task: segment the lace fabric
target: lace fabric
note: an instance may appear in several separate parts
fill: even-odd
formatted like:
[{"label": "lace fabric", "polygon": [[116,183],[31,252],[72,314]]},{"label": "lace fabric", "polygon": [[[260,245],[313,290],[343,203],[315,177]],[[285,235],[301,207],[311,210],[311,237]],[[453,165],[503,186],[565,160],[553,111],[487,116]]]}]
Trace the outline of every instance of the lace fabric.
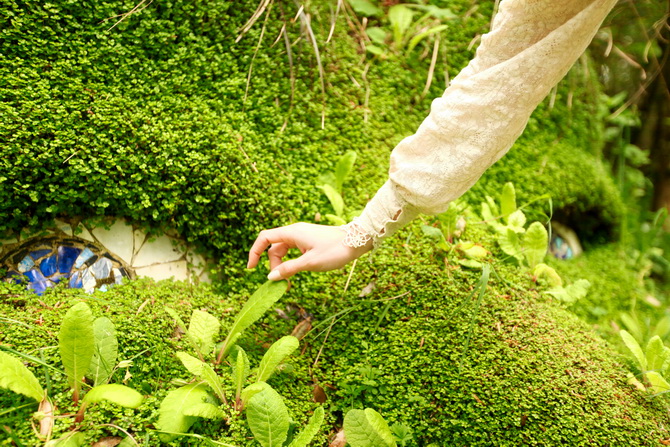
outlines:
[{"label": "lace fabric", "polygon": [[490,32],[483,37],[474,59],[453,81],[442,97],[434,99],[429,115],[415,134],[402,140],[391,154],[389,179],[368,204],[360,217],[344,227],[347,234],[345,244],[351,247],[373,238],[375,246],[420,213],[435,214],[445,211],[450,202],[462,195],[478,180],[485,170],[505,154],[523,131],[532,112],[566,73],[586,48],[616,0],[503,0]]}]

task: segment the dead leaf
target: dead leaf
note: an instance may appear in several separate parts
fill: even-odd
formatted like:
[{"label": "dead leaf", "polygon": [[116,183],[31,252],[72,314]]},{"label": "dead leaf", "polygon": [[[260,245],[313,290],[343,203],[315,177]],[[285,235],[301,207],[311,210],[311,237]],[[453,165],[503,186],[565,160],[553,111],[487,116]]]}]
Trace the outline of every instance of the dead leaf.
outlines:
[{"label": "dead leaf", "polygon": [[118,445],[122,442],[122,438],[120,437],[106,437],[102,438],[91,446],[93,447],[114,447]]},{"label": "dead leaf", "polygon": [[660,440],[660,443],[664,445],[670,445],[670,439],[665,439],[667,440]]},{"label": "dead leaf", "polygon": [[376,288],[376,281],[373,280],[364,287],[361,291],[358,296],[360,298],[364,297],[372,293]]},{"label": "dead leaf", "polygon": [[346,441],[343,428],[342,430],[341,428],[336,435],[331,441],[329,445],[329,447],[345,447],[346,443]]},{"label": "dead leaf", "polygon": [[324,389],[319,385],[315,384],[313,388],[313,398],[314,402],[319,403],[325,403],[327,399],[327,396]]},{"label": "dead leaf", "polygon": [[311,317],[298,323],[293,329],[291,334],[300,340],[312,329]]},{"label": "dead leaf", "polygon": [[48,399],[45,399],[40,402],[38,409],[38,411],[43,416],[40,422],[40,436],[46,438],[50,437],[53,429],[54,423],[54,419],[53,415],[54,411],[54,407]]}]

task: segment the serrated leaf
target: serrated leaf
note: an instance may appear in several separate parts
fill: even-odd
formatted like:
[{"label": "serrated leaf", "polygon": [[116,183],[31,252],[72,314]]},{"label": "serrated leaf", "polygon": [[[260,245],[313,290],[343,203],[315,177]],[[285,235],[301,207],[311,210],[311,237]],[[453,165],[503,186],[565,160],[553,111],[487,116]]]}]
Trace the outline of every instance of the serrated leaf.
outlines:
[{"label": "serrated leaf", "polygon": [[591,284],[588,280],[582,279],[572,284],[565,287],[556,287],[545,292],[546,293],[567,304],[572,304],[585,297]]},{"label": "serrated leaf", "polygon": [[373,42],[380,45],[384,45],[386,37],[386,31],[379,27],[366,27],[366,33],[371,40]]},{"label": "serrated leaf", "polygon": [[143,402],[143,396],[138,392],[126,386],[118,384],[105,384],[94,387],[88,391],[84,397],[83,402],[90,403],[96,403],[104,400],[126,408],[137,408]]},{"label": "serrated leaf", "polygon": [[525,229],[524,227],[526,223],[526,217],[522,210],[516,210],[510,214],[507,218],[508,228],[512,229],[515,233],[524,233]]},{"label": "serrated leaf", "polygon": [[646,357],[643,352],[641,347],[635,339],[630,333],[625,330],[620,330],[620,335],[625,344],[637,360],[640,367],[643,372],[647,370],[647,366]]},{"label": "serrated leaf", "polygon": [[533,268],[543,260],[546,254],[548,245],[548,232],[542,224],[538,222],[533,222],[526,232],[523,243],[524,254],[530,268]]},{"label": "serrated leaf", "polygon": [[357,155],[355,151],[347,151],[338,161],[336,165],[335,171],[336,187],[336,191],[341,194],[343,185],[352,170],[354,165],[357,158]]},{"label": "serrated leaf", "polygon": [[505,232],[507,227],[500,223],[497,217],[497,213],[494,209],[490,203],[484,202],[481,204],[482,212],[482,217],[485,222],[498,233]]},{"label": "serrated leaf", "polygon": [[176,311],[168,307],[165,307],[164,310],[176,321],[177,325],[184,334],[189,342],[197,353],[201,355],[199,343],[192,337],[191,333],[187,329],[185,324]]},{"label": "serrated leaf", "polygon": [[654,371],[648,371],[645,375],[651,385],[651,393],[656,394],[670,391],[670,385],[658,372]]},{"label": "serrated leaf", "polygon": [[210,403],[199,403],[187,408],[184,412],[185,416],[190,416],[217,420],[225,418],[225,413],[218,407]]},{"label": "serrated leaf", "polygon": [[325,184],[321,186],[321,188],[327,197],[337,216],[342,217],[344,213],[344,202],[342,197],[338,191],[330,185]]},{"label": "serrated leaf", "polygon": [[72,432],[56,440],[54,440],[49,443],[47,443],[45,447],[80,447],[84,446],[86,441],[85,436],[82,432]]},{"label": "serrated leaf", "polygon": [[288,281],[267,281],[250,297],[238,314],[221,349],[217,362],[226,357],[233,345],[231,341],[235,339],[248,327],[254,323],[286,292],[288,285]]},{"label": "serrated leaf", "polygon": [[388,18],[391,24],[393,30],[394,40],[396,48],[400,49],[407,30],[412,23],[413,15],[413,11],[405,5],[395,5],[388,9]]},{"label": "serrated leaf", "polygon": [[257,374],[257,382],[266,382],[271,376],[276,368],[284,359],[295,351],[299,346],[299,340],[293,336],[289,335],[283,337],[272,344],[260,362]]},{"label": "serrated leaf", "polygon": [[456,261],[462,266],[474,269],[478,269],[482,268],[484,264],[481,262],[472,259],[460,258]]},{"label": "serrated leaf", "polygon": [[469,258],[478,259],[483,259],[488,255],[488,251],[483,247],[479,245],[475,244],[469,244],[461,243],[456,247]]},{"label": "serrated leaf", "polygon": [[188,371],[202,379],[214,392],[222,402],[226,402],[225,393],[221,381],[219,377],[210,365],[184,352],[178,352],[176,355],[184,365]]},{"label": "serrated leaf", "polygon": [[69,309],[64,318],[58,335],[59,343],[59,350],[61,358],[68,380],[69,385],[73,389],[75,402],[79,397],[79,393],[81,382],[89,368],[95,350],[93,326],[93,316],[90,309],[86,303],[80,302]]},{"label": "serrated leaf", "polygon": [[246,411],[248,424],[256,440],[264,447],[281,447],[287,438],[290,420],[287,409],[281,397],[275,390],[268,386],[267,388],[250,398]]},{"label": "serrated leaf", "polygon": [[666,351],[663,342],[659,336],[654,336],[648,341],[646,348],[646,356],[647,366],[648,370],[653,371],[661,372],[663,366],[665,362],[667,353],[669,351]]},{"label": "serrated leaf", "polygon": [[536,265],[533,271],[533,276],[538,279],[543,279],[551,287],[557,288],[562,286],[562,279],[555,269],[543,263],[538,263],[540,264]]},{"label": "serrated leaf", "polygon": [[379,16],[383,15],[383,11],[378,7],[372,3],[368,0],[347,0],[356,13],[367,17],[374,16]]},{"label": "serrated leaf", "polygon": [[346,439],[351,447],[397,447],[392,433],[388,425],[381,415],[372,409],[368,408],[364,410],[354,409],[348,411],[344,419],[344,430]]},{"label": "serrated leaf", "polygon": [[220,323],[217,318],[206,312],[198,310],[194,310],[189,323],[188,332],[193,339],[198,345],[202,354],[206,356],[211,354],[220,329]]},{"label": "serrated leaf", "polygon": [[438,248],[447,251],[449,250],[449,245],[445,237],[443,232],[438,228],[426,225],[422,225],[421,228],[422,232],[429,237],[434,240]]},{"label": "serrated leaf", "polygon": [[288,447],[307,447],[314,437],[319,431],[324,419],[324,412],[323,407],[318,406],[315,410],[308,423],[305,427],[293,440]]},{"label": "serrated leaf", "polygon": [[670,332],[670,317],[666,316],[665,316],[660,320],[659,320],[655,327],[652,335],[657,335],[663,338]]},{"label": "serrated leaf", "polygon": [[500,202],[502,217],[506,219],[513,213],[517,211],[516,196],[515,189],[513,183],[507,182],[503,187],[500,197]]},{"label": "serrated leaf", "polygon": [[[190,384],[169,392],[161,403],[159,409],[159,418],[156,424],[157,429],[160,431],[183,433],[187,432],[191,425],[196,421],[196,417],[190,416],[185,413],[187,409],[195,405],[207,402],[211,397],[207,391],[207,387],[201,384]],[[177,438],[178,435],[163,433],[159,435],[163,442],[169,442]]]},{"label": "serrated leaf", "polygon": [[636,340],[641,341],[644,339],[642,329],[638,321],[630,315],[626,313],[621,313],[620,318],[626,328],[633,336]]},{"label": "serrated leaf", "polygon": [[111,320],[106,317],[99,317],[93,321],[94,343],[94,352],[89,369],[86,376],[94,382],[94,387],[108,382],[115,366],[118,354],[118,343],[115,328]]},{"label": "serrated leaf", "polygon": [[4,352],[0,351],[0,387],[8,389],[16,393],[21,394],[34,399],[39,403],[43,400],[45,393],[39,382],[32,372],[18,359]]}]

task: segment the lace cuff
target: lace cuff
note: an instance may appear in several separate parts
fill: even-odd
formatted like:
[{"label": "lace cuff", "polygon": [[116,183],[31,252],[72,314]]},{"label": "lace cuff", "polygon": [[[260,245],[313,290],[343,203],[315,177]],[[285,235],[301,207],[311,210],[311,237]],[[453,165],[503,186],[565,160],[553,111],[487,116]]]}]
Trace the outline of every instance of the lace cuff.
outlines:
[{"label": "lace cuff", "polygon": [[396,193],[393,183],[387,181],[367,205],[362,214],[351,222],[343,226],[346,236],[343,242],[348,247],[357,248],[363,246],[372,240],[375,248],[379,246],[383,240],[415,218],[419,213]]}]

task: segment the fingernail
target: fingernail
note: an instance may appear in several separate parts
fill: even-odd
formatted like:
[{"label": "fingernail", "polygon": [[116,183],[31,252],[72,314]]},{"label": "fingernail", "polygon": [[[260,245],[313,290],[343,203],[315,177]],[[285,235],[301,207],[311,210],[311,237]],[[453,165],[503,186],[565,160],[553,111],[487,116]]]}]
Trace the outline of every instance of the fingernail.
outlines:
[{"label": "fingernail", "polygon": [[267,278],[272,281],[276,281],[281,279],[281,276],[278,270],[273,270],[268,274]]}]

